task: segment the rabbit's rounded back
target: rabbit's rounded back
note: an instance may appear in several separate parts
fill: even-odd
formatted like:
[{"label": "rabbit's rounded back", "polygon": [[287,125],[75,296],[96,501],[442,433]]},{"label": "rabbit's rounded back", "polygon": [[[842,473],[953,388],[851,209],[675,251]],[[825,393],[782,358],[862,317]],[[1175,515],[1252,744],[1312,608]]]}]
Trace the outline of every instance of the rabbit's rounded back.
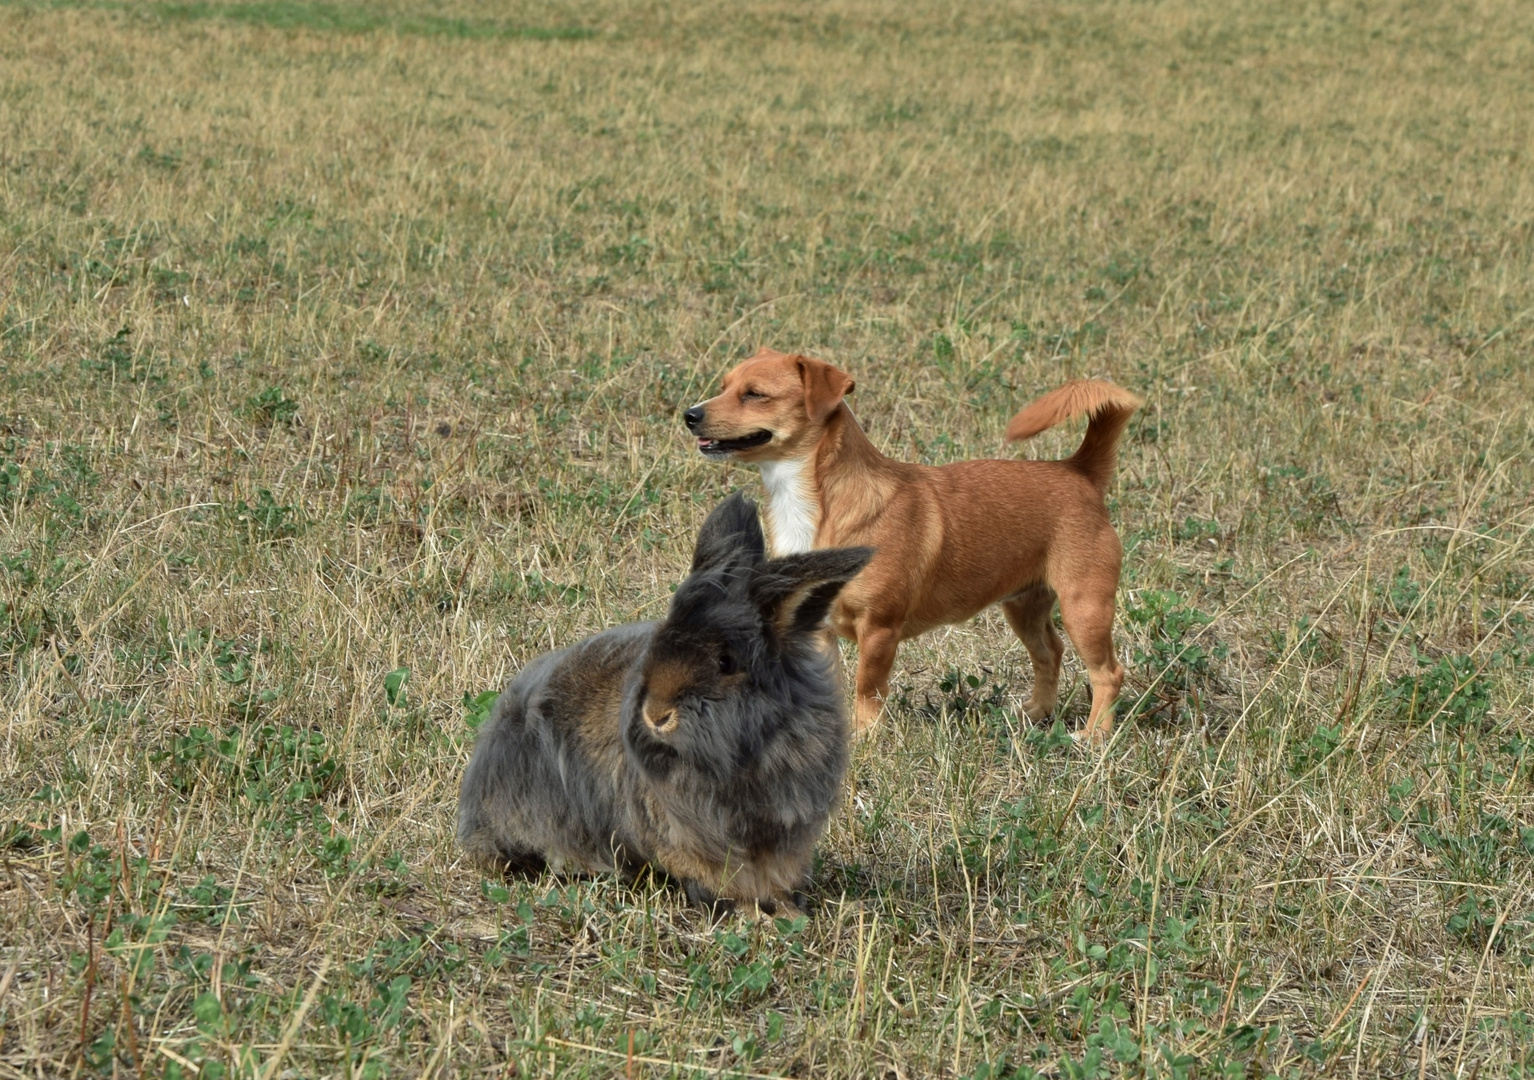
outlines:
[{"label": "rabbit's rounded back", "polygon": [[534,870],[544,862],[590,871],[631,868],[649,857],[616,779],[627,767],[617,720],[628,683],[637,681],[638,665],[655,625],[646,622],[613,628],[560,651],[539,657],[520,672],[497,700],[476,741],[474,752],[461,784],[458,842],[478,860]]}]

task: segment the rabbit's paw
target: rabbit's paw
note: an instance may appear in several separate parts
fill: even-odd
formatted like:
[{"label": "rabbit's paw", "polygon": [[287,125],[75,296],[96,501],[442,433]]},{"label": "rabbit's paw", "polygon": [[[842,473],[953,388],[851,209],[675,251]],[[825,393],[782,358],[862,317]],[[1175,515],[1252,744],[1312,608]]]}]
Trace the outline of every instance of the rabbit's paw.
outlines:
[{"label": "rabbit's paw", "polygon": [[778,919],[793,920],[804,916],[804,912],[796,901],[798,896],[781,895],[774,897],[759,897],[756,902],[756,914],[758,921],[771,925]]},{"label": "rabbit's paw", "polygon": [[709,911],[711,920],[717,922],[734,911],[736,906],[734,900],[718,896],[711,890],[696,880],[687,880],[683,882],[683,891],[691,904]]}]

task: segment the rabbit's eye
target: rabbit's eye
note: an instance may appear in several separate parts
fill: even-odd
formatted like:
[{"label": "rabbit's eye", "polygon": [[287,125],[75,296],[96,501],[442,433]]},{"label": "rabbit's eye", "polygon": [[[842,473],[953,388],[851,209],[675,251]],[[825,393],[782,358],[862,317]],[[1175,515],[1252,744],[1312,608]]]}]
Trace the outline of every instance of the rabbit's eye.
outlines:
[{"label": "rabbit's eye", "polygon": [[734,674],[739,670],[735,656],[729,650],[722,650],[718,656],[717,660],[718,670],[721,675],[730,675]]}]

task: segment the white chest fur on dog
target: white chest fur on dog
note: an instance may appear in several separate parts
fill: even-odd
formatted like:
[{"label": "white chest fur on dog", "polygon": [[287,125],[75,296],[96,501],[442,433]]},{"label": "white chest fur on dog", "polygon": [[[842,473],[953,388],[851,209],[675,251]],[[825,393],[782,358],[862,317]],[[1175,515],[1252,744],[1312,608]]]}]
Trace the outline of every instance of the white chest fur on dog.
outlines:
[{"label": "white chest fur on dog", "polygon": [[802,459],[769,461],[761,463],[761,473],[766,493],[765,519],[771,555],[775,557],[810,551],[813,547],[819,520],[819,505],[810,478],[811,462]]}]

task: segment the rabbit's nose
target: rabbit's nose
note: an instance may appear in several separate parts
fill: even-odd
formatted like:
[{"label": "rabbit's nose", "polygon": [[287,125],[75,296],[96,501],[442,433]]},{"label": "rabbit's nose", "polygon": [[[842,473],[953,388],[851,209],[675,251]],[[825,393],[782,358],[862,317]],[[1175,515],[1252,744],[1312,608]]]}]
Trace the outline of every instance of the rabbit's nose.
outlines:
[{"label": "rabbit's nose", "polygon": [[683,418],[685,423],[689,430],[695,431],[699,424],[703,422],[705,415],[704,407],[700,404],[691,407],[683,413]]},{"label": "rabbit's nose", "polygon": [[675,707],[653,711],[647,702],[643,712],[644,720],[657,734],[668,734],[676,729],[678,721]]}]

